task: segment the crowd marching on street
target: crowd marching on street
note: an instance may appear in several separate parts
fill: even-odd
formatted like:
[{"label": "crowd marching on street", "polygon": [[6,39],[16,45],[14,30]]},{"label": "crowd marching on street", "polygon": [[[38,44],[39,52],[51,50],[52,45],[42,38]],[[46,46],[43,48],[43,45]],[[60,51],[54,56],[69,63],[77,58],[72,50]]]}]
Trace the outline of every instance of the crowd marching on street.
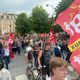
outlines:
[{"label": "crowd marching on street", "polygon": [[[12,58],[14,61],[14,55],[17,54],[18,54],[20,57],[21,53],[25,53],[25,56],[26,60],[29,60],[27,61],[31,60],[33,64],[33,68],[37,69],[38,68],[42,68],[44,66],[46,67],[44,68],[43,69],[42,74],[47,75],[49,79],[47,80],[65,80],[63,79],[68,80],[66,79],[67,71],[66,73],[67,65],[68,67],[70,61],[69,60],[71,53],[68,49],[67,45],[67,41],[63,40],[62,41],[60,40],[55,40],[57,41],[53,44],[50,44],[49,41],[49,36],[48,34],[44,34],[47,36],[43,36],[43,37],[37,34],[31,35],[29,34],[27,35],[23,37],[24,36],[10,35],[4,35],[4,37],[0,37],[0,78],[1,76],[1,72],[5,72],[4,74],[4,76],[6,72],[9,76],[8,77],[9,79],[8,80],[11,80],[11,76],[9,72],[9,64],[11,61]],[[9,37],[12,40],[10,41],[9,42]],[[8,76],[6,74],[6,77],[2,76],[5,78]],[[33,63],[33,59],[34,57],[34,61]],[[73,79],[76,80],[78,79]],[[4,79],[6,80],[8,79]],[[45,80],[44,78],[43,80]]]}]

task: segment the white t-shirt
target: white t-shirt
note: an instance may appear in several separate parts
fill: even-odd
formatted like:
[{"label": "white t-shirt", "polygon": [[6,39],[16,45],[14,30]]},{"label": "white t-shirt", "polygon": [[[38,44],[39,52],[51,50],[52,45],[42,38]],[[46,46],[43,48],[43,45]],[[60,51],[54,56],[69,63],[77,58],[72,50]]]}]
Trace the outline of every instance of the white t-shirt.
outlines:
[{"label": "white t-shirt", "polygon": [[32,50],[32,48],[33,47],[29,46],[26,48],[26,52],[28,52]]},{"label": "white t-shirt", "polygon": [[51,77],[49,77],[45,80],[51,80]]},{"label": "white t-shirt", "polygon": [[3,68],[0,72],[0,80],[12,80],[11,77],[10,73],[7,69]]},{"label": "white t-shirt", "polygon": [[10,52],[9,48],[4,48],[5,52],[4,50],[5,53],[4,54],[5,56],[9,56],[9,52]]},{"label": "white t-shirt", "polygon": [[[49,77],[45,80],[51,80],[51,77]],[[65,76],[65,79],[63,80],[68,80]]]}]

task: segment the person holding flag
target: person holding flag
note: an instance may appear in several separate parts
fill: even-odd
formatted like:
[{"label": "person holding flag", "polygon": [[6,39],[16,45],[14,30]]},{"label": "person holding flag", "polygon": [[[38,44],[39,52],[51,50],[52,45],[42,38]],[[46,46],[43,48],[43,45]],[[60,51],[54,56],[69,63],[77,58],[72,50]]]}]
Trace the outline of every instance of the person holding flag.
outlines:
[{"label": "person holding flag", "polygon": [[52,32],[52,28],[50,28],[49,36],[49,40],[48,40],[51,44],[55,44],[56,43],[56,39],[53,31]]},{"label": "person holding flag", "polygon": [[10,59],[13,59],[14,57],[13,52],[12,54],[12,49],[13,39],[14,37],[12,33],[9,33],[8,38],[9,47],[10,53]]}]

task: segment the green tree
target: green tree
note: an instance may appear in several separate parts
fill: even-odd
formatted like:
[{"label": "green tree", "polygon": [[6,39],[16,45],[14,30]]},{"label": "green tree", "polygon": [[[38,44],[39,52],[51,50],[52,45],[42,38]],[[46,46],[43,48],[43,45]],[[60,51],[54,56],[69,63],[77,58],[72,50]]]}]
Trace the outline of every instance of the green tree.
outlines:
[{"label": "green tree", "polygon": [[58,14],[65,10],[65,9],[69,7],[70,4],[71,6],[71,3],[75,0],[63,0],[60,2],[59,3],[57,7],[56,5],[55,12],[57,18]]},{"label": "green tree", "polygon": [[16,20],[15,25],[16,23],[16,32],[23,35],[29,32],[30,32],[30,20],[28,16],[27,17],[26,13],[23,13],[19,14],[17,19]]},{"label": "green tree", "polygon": [[32,9],[32,18],[33,26],[33,30],[38,33],[41,32],[48,32],[50,27],[48,20],[48,15],[46,11],[45,12],[45,8],[44,10],[42,6],[36,6],[36,7]]}]

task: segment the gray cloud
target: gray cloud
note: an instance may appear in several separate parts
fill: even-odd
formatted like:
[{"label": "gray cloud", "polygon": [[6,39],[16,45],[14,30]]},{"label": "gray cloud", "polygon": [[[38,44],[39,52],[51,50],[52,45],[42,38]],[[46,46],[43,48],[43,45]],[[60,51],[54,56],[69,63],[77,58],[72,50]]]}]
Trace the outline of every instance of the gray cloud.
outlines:
[{"label": "gray cloud", "polygon": [[38,4],[43,2],[45,0],[0,0],[0,11],[15,11],[13,12],[17,11],[21,11],[19,10],[25,11],[23,10],[29,11],[35,6]]},{"label": "gray cloud", "polygon": [[[33,7],[34,7],[38,4],[46,5],[46,2],[49,1],[53,2],[53,0],[0,0],[0,12],[7,12],[5,11],[10,12],[15,12],[13,13],[18,12],[16,13],[25,12],[30,13]],[[56,2],[60,0],[55,0]]]}]

